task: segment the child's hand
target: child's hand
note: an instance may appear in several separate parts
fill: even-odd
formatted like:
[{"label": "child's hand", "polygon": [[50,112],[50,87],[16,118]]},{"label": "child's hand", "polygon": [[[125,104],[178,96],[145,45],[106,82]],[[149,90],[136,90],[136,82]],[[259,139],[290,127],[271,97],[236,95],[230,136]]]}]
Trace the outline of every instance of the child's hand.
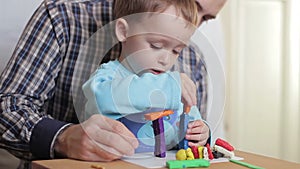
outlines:
[{"label": "child's hand", "polygon": [[188,124],[188,128],[186,134],[186,139],[189,140],[188,145],[188,146],[192,147],[193,146],[203,146],[206,144],[209,137],[209,127],[201,120],[198,120],[191,122]]},{"label": "child's hand", "polygon": [[195,83],[185,74],[184,73],[180,73],[181,82],[182,94],[181,99],[182,97],[182,102],[184,105],[184,109],[185,111],[185,107],[189,106],[193,106],[197,104],[196,87]]}]

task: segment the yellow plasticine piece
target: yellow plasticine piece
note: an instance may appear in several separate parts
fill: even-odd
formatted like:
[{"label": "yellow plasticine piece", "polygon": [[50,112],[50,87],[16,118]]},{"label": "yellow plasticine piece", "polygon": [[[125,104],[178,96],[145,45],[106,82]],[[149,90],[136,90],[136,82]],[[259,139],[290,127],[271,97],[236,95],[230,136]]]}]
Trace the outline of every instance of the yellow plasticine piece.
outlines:
[{"label": "yellow plasticine piece", "polygon": [[176,154],[176,160],[186,160],[187,158],[186,151],[184,149],[180,149]]},{"label": "yellow plasticine piece", "polygon": [[202,146],[200,146],[198,147],[199,159],[203,159],[203,151],[204,147]]},{"label": "yellow plasticine piece", "polygon": [[187,148],[186,152],[187,160],[191,160],[195,159],[192,151],[191,148]]}]

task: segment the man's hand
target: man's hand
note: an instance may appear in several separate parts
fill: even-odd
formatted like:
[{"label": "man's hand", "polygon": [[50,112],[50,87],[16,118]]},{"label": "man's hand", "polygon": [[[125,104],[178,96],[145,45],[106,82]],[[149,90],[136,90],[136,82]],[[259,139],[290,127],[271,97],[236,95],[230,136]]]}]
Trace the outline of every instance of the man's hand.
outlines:
[{"label": "man's hand", "polygon": [[185,138],[190,141],[189,142],[188,144],[190,147],[195,146],[203,146],[206,144],[209,137],[209,127],[201,120],[197,120],[192,122],[191,121],[188,125],[188,128],[186,133],[186,137]]},{"label": "man's hand", "polygon": [[181,80],[182,96],[182,102],[184,105],[184,110],[186,110],[186,107],[191,106],[193,106],[197,104],[196,87],[195,83],[184,73],[180,73]]},{"label": "man's hand", "polygon": [[92,116],[86,121],[81,124],[71,126],[66,129],[63,133],[59,135],[57,139],[54,147],[55,151],[69,158],[71,158],[89,161],[111,161],[116,159],[120,159],[122,156],[127,155],[129,156],[134,154],[134,150],[138,147],[138,142],[134,135],[120,122],[106,117],[99,114]]}]

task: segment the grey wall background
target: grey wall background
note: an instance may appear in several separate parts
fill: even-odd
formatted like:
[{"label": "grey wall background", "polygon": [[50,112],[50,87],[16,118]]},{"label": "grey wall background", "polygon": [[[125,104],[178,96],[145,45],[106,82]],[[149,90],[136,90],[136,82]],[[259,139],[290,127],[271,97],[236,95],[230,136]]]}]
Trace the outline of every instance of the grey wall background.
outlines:
[{"label": "grey wall background", "polygon": [[41,2],[41,0],[11,0],[7,1],[2,1],[0,7],[0,62],[0,71],[1,73],[3,69],[9,58],[12,54],[13,50],[22,31],[30,17],[33,13],[36,8]]}]

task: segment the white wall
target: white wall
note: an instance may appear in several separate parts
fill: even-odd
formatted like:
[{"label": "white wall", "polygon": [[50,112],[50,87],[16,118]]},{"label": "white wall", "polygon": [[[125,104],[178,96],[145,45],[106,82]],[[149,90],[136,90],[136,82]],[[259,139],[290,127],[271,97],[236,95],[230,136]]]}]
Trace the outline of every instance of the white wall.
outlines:
[{"label": "white wall", "polygon": [[300,24],[299,15],[300,7],[299,0],[229,0],[227,3],[221,16],[225,30],[226,48],[227,80],[226,119],[226,136],[235,147],[241,150],[265,155],[296,162],[300,162],[300,125],[299,121],[300,117],[300,104],[299,100],[300,96],[300,59],[299,50],[300,42],[298,38],[300,33]]},{"label": "white wall", "polygon": [[7,1],[2,1],[0,7],[0,52],[1,50],[0,57],[0,72],[2,72],[3,68],[7,62],[13,51],[19,37],[28,20],[33,13],[37,6],[40,4],[41,0],[9,0]]}]

